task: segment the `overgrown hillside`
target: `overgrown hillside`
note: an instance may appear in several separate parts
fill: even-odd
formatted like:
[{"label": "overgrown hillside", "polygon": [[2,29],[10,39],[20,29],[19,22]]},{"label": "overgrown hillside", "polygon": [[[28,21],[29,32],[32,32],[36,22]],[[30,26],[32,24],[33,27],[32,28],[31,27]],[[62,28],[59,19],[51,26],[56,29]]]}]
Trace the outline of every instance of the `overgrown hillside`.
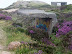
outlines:
[{"label": "overgrown hillside", "polygon": [[72,12],[72,5],[65,5],[67,6],[62,6],[61,8],[62,12]]},{"label": "overgrown hillside", "polygon": [[57,7],[55,8],[56,7],[52,7],[56,9],[52,9],[51,11],[56,13],[57,14],[57,18],[61,20],[65,20],[70,21],[72,20],[72,5],[67,5],[59,7],[59,10]]},{"label": "overgrown hillside", "polygon": [[50,5],[44,2],[38,1],[18,1],[14,3],[5,9],[19,8],[45,8],[50,7]]},{"label": "overgrown hillside", "polygon": [[[67,5],[60,8],[61,7],[56,8],[58,7],[52,7],[49,5],[43,2],[39,2],[35,1],[35,2],[33,1],[29,2],[25,2],[21,1],[23,2],[17,1],[19,2],[14,3],[10,6],[7,8],[6,8],[7,10],[6,11],[1,10],[0,13],[1,13],[0,16],[0,37],[1,35],[0,40],[1,38],[0,43],[2,46],[0,46],[0,51],[4,50],[2,51],[6,53],[4,54],[8,54],[9,52],[7,51],[11,51],[10,52],[10,54],[12,53],[19,54],[72,54],[72,5]],[[57,23],[53,28],[51,35],[49,35],[47,34],[49,33],[44,30],[46,26],[41,25],[38,27],[37,28],[35,27],[30,26],[30,23],[34,21],[35,22],[33,18],[33,15],[32,13],[34,12],[38,13],[38,15],[35,15],[34,16],[38,16],[35,18],[40,18],[40,17],[44,18],[44,16],[47,16],[43,14],[39,15],[40,14],[41,13],[45,13],[44,10],[48,12],[52,12],[56,13],[57,17],[59,21]],[[9,10],[12,9],[12,11],[10,12],[5,12],[8,10]],[[39,10],[38,12],[35,10],[39,9],[41,10],[40,13],[39,13]],[[5,47],[1,47],[3,46],[1,43],[5,43],[4,44]],[[18,10],[14,11],[13,10],[15,9],[14,8]],[[29,9],[31,11],[29,14]],[[28,11],[26,11],[27,9]],[[25,15],[24,13],[25,11]],[[51,28],[47,28],[49,29]],[[50,30],[46,30],[48,31]],[[18,8],[20,9],[17,9]],[[32,18],[31,16],[32,15]],[[2,48],[4,49],[1,49]],[[12,51],[14,52],[11,52]]]}]

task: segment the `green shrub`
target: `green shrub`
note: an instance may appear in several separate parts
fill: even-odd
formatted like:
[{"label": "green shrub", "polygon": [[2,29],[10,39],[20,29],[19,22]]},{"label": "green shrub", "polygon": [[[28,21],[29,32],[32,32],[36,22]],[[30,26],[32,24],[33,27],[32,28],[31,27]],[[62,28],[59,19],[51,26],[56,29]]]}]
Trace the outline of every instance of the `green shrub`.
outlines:
[{"label": "green shrub", "polygon": [[16,28],[12,26],[7,26],[9,27],[2,28],[7,32],[15,32],[16,30]]},{"label": "green shrub", "polygon": [[14,33],[19,32],[24,32],[24,29],[20,27],[19,27],[10,26],[6,27],[3,29],[7,32],[16,32]]},{"label": "green shrub", "polygon": [[45,37],[48,38],[49,38],[48,32],[47,32],[44,30],[38,28],[30,27],[27,29],[29,35],[33,38],[37,40],[40,40]]},{"label": "green shrub", "polygon": [[19,27],[18,26],[17,31],[24,32],[24,29]]},{"label": "green shrub", "polygon": [[35,54],[33,53],[38,51],[36,50],[35,50],[29,47],[29,45],[25,44],[22,43],[20,47],[15,51],[16,53],[17,54]]},{"label": "green shrub", "polygon": [[45,46],[41,49],[48,54],[53,54],[53,51],[56,49],[54,47],[50,46]]},{"label": "green shrub", "polygon": [[20,23],[13,23],[12,25],[15,27],[21,27],[24,26]]}]

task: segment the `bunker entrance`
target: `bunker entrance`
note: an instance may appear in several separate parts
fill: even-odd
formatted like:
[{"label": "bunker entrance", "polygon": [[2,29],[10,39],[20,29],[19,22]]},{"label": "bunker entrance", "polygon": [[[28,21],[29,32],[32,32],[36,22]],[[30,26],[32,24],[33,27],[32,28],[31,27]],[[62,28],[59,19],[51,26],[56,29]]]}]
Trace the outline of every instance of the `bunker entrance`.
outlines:
[{"label": "bunker entrance", "polygon": [[42,29],[46,31],[48,31],[50,23],[51,23],[51,19],[53,18],[39,18],[37,19],[36,20],[36,28],[38,28]]}]

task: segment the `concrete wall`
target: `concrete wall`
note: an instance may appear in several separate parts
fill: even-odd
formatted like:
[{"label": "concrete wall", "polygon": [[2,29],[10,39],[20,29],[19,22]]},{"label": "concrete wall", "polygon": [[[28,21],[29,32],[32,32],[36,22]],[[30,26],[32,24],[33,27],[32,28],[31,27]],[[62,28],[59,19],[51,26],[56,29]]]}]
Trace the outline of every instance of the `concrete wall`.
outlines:
[{"label": "concrete wall", "polygon": [[51,2],[52,7],[53,6],[57,6],[57,3],[55,2]]},{"label": "concrete wall", "polygon": [[[54,6],[59,6],[67,5],[67,2],[51,2],[51,5]],[[62,5],[60,5],[60,4],[61,4]]]}]

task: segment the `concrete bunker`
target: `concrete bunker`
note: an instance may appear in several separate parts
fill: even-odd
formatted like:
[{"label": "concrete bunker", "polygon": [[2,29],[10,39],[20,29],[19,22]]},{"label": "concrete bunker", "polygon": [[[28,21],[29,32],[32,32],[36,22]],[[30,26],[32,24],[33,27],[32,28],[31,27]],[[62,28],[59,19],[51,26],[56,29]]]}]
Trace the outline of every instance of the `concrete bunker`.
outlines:
[{"label": "concrete bunker", "polygon": [[[25,17],[24,18],[33,19],[35,20],[31,21],[31,26],[35,26],[37,28],[43,29],[47,31],[49,35],[50,34],[52,33],[52,30],[54,26],[57,22],[57,18],[55,13],[49,12],[45,12],[44,10],[32,9],[22,9],[18,10],[18,13],[22,13]],[[25,19],[25,20],[26,20],[27,19]]]}]

